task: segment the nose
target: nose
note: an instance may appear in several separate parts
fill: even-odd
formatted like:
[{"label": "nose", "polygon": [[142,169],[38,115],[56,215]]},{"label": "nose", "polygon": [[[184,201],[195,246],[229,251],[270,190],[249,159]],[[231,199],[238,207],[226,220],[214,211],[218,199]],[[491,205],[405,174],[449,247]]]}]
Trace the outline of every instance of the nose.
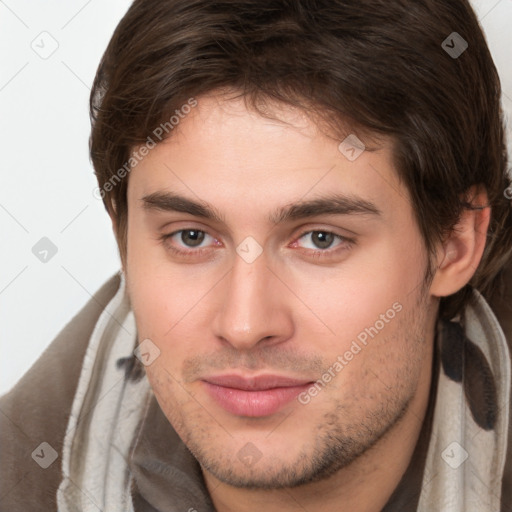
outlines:
[{"label": "nose", "polygon": [[290,308],[290,293],[272,270],[268,267],[265,251],[254,262],[248,263],[236,254],[232,270],[223,282],[220,291],[219,308],[215,317],[213,326],[215,335],[238,350],[247,351],[257,346],[269,346],[284,342],[293,335],[293,325],[292,312]]}]

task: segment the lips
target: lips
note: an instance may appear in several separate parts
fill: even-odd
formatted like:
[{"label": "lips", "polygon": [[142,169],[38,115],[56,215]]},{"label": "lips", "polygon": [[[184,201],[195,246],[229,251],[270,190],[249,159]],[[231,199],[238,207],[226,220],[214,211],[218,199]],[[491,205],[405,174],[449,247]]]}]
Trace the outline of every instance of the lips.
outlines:
[{"label": "lips", "polygon": [[207,393],[213,398],[216,403],[226,411],[237,416],[254,417],[260,417],[269,416],[279,411],[299,394],[310,386],[313,382],[302,379],[297,379],[275,375],[263,375],[252,377],[244,377],[237,375],[222,375],[204,378],[202,382]]}]

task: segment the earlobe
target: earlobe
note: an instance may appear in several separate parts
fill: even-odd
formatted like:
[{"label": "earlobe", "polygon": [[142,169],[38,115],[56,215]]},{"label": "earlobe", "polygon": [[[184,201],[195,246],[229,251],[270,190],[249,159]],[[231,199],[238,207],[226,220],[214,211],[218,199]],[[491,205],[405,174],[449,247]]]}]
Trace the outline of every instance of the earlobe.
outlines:
[{"label": "earlobe", "polygon": [[463,210],[459,221],[443,244],[439,247],[437,258],[437,269],[430,288],[430,293],[436,297],[444,297],[454,294],[466,285],[471,279],[475,273],[481,260],[485,248],[487,232],[489,226],[491,211],[490,207],[486,206],[488,201],[486,191],[480,188],[472,187],[468,192],[468,197],[473,198],[467,208]]}]

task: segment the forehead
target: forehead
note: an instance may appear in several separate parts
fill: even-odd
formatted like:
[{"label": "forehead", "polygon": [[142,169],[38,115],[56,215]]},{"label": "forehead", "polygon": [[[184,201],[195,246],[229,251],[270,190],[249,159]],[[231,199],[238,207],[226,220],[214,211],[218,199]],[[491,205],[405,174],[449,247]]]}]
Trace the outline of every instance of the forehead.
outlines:
[{"label": "forehead", "polygon": [[220,206],[228,210],[232,207],[250,209],[258,206],[272,209],[302,198],[312,199],[331,194],[340,194],[357,197],[383,211],[390,204],[407,198],[408,194],[399,181],[392,160],[392,142],[384,139],[377,148],[372,140],[372,147],[361,153],[353,133],[346,142],[323,132],[316,123],[302,112],[287,106],[278,105],[271,111],[272,119],[248,109],[242,99],[226,100],[213,95],[197,99],[197,106],[181,116],[168,138],[154,147],[131,171],[129,183],[129,202],[134,206],[149,195],[166,191]]}]

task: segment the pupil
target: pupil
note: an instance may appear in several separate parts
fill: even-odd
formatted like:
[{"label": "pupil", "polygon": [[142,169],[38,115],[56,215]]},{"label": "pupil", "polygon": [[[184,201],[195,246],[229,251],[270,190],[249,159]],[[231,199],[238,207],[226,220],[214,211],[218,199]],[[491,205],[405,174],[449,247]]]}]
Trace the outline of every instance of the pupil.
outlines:
[{"label": "pupil", "polygon": [[181,233],[183,234],[181,236],[183,242],[187,245],[191,246],[195,246],[200,245],[204,238],[204,232],[197,230],[188,230]]},{"label": "pupil", "polygon": [[315,244],[316,245],[320,248],[324,249],[329,247],[333,242],[334,235],[332,233],[320,232],[314,232],[312,236],[313,236],[313,240]]}]

